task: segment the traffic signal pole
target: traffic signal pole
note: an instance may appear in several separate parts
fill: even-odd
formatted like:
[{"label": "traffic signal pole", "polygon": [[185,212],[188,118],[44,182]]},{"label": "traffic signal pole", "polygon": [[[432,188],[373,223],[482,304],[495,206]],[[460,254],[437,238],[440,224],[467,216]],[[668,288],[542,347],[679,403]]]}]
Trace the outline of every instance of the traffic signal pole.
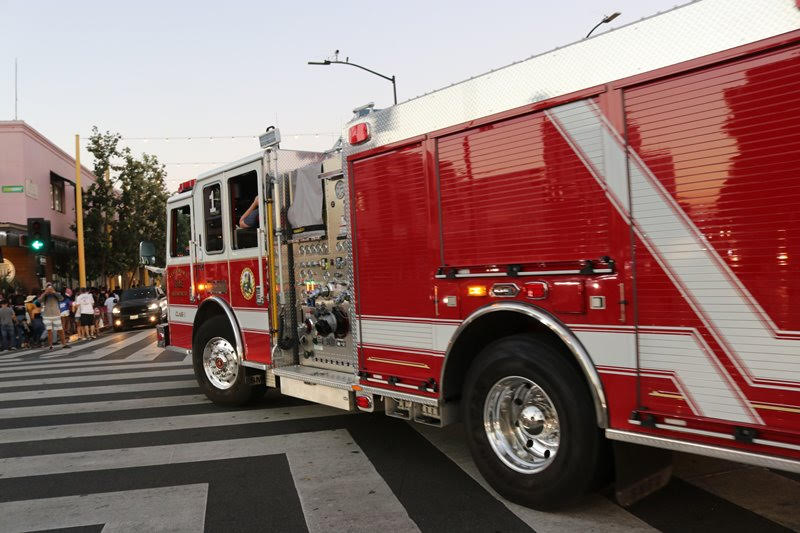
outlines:
[{"label": "traffic signal pole", "polygon": [[77,133],[75,136],[75,152],[76,174],[76,225],[78,256],[78,261],[79,281],[81,287],[86,287],[86,276],[85,267],[84,244],[83,223],[82,200],[81,170],[80,159],[80,137]]}]

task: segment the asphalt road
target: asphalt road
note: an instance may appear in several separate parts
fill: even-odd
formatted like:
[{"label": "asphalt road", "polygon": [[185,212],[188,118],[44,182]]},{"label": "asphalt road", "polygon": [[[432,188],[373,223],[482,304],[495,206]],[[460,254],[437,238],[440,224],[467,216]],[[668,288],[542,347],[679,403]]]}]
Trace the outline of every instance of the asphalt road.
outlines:
[{"label": "asphalt road", "polygon": [[563,513],[541,513],[503,501],[488,488],[477,473],[462,442],[458,425],[443,430],[415,425],[381,415],[351,414],[270,393],[257,405],[243,409],[225,409],[209,403],[196,387],[190,361],[177,353],[157,349],[152,329],[114,334],[63,351],[0,352],[0,531],[116,532],[121,531],[364,531],[403,532],[523,531],[556,532],[595,531],[735,531],[762,532],[800,530],[800,476],[685,455],[675,456],[676,475],[668,487],[626,510],[601,493],[590,496],[582,505]]}]

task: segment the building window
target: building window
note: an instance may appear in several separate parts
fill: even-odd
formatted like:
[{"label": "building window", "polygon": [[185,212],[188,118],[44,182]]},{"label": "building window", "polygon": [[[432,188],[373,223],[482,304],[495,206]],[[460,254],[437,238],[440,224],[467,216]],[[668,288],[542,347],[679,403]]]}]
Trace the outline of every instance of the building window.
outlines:
[{"label": "building window", "polygon": [[64,180],[51,175],[50,182],[50,187],[51,209],[59,212],[64,213],[64,199],[65,191]]}]

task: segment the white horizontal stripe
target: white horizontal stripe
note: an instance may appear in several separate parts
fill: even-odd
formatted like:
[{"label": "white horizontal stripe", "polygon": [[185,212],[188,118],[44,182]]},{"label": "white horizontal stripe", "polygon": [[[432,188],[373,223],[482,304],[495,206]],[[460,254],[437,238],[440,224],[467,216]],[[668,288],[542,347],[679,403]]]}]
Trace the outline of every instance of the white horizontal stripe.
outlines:
[{"label": "white horizontal stripe", "polygon": [[168,389],[174,389],[193,388],[197,387],[197,383],[189,380],[181,380],[179,381],[146,383],[134,384],[113,385],[79,388],[81,387],[62,389],[46,389],[5,393],[0,393],[0,402],[5,401],[80,396],[103,394],[157,390]]},{"label": "white horizontal stripe", "polygon": [[241,329],[269,331],[270,327],[269,320],[269,312],[266,308],[262,310],[252,310],[234,309],[234,312]]},{"label": "white horizontal stripe", "polygon": [[208,484],[182,485],[71,496],[15,501],[0,503],[0,514],[3,518],[3,530],[8,533],[51,530],[85,526],[89,524],[103,524],[102,531],[106,533],[120,533],[128,531],[152,531],[167,530],[175,532],[203,531],[208,493]]},{"label": "white horizontal stripe", "polygon": [[[145,371],[158,371],[160,366],[185,366],[191,373],[191,366],[179,362],[165,363],[153,363],[149,361],[140,361],[135,364],[126,365],[123,367],[115,368],[120,362],[124,363],[126,360],[115,361],[117,365],[99,365],[95,364],[77,367],[44,368],[42,367],[26,368],[22,370],[16,369],[10,372],[3,372],[0,376],[4,378],[17,377],[40,376],[44,374],[51,376],[57,376],[63,374],[79,374],[85,372],[95,372],[106,371],[110,373],[116,370],[126,369]],[[105,374],[98,373],[86,376],[92,380],[102,379]],[[0,382],[0,385],[7,384],[10,382]]]},{"label": "white horizontal stripe", "polygon": [[453,334],[458,327],[454,324],[439,324],[387,321],[362,318],[360,322],[362,337],[361,341],[366,344],[373,344],[403,348],[418,349],[440,352],[444,352]]},{"label": "white horizontal stripe", "polygon": [[9,419],[26,417],[86,413],[167,407],[210,403],[204,395],[182,395],[180,396],[170,396],[154,398],[138,398],[126,400],[64,404],[57,404],[0,409],[0,419]]},{"label": "white horizontal stripe", "polygon": [[261,409],[257,410],[213,413],[172,417],[165,417],[92,423],[6,429],[0,431],[0,443],[7,443],[69,438],[87,437],[133,433],[140,433],[208,427],[216,427],[243,424],[247,424],[339,415],[344,414],[341,410],[319,405],[308,405],[289,408]]},{"label": "white horizontal stripe", "polygon": [[98,381],[104,382],[131,379],[139,379],[155,377],[168,377],[183,376],[192,374],[191,370],[187,369],[181,369],[179,370],[161,370],[99,375],[79,376],[59,377],[36,379],[23,379],[0,383],[0,392],[8,388],[27,386],[51,386],[74,383]]}]

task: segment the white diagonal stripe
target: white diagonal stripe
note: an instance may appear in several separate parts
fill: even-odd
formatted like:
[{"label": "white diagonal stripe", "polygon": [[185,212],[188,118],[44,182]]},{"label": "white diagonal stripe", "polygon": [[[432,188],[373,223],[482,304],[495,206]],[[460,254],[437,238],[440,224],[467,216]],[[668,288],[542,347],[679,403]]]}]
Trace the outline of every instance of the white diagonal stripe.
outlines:
[{"label": "white diagonal stripe", "polygon": [[442,429],[416,424],[410,424],[415,429],[486,490],[507,507],[515,515],[538,533],[556,533],[584,531],[616,533],[620,531],[641,532],[651,532],[658,531],[608,499],[596,494],[587,495],[580,505],[565,512],[551,513],[538,511],[510,502],[502,497],[491,488],[475,466],[463,436],[463,424],[454,424]]}]

